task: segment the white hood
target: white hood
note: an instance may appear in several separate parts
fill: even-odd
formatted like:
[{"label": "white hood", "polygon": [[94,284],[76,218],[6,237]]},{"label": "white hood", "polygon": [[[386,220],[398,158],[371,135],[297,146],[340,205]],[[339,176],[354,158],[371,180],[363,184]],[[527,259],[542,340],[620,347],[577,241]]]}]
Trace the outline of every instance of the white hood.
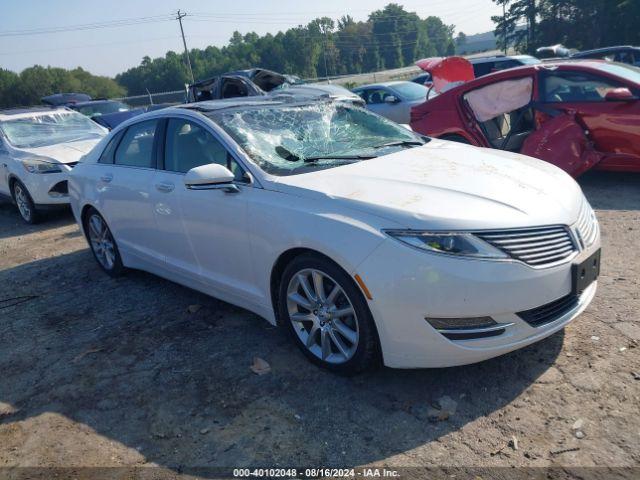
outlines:
[{"label": "white hood", "polygon": [[84,140],[33,148],[21,148],[20,151],[35,155],[41,157],[46,157],[51,160],[57,161],[61,163],[69,163],[78,162],[82,156],[91,151],[96,144],[102,139],[100,138],[94,138],[96,139]]},{"label": "white hood", "polygon": [[275,188],[285,193],[322,199],[327,196],[347,207],[390,220],[403,228],[469,230],[523,227],[573,223],[577,219],[582,197],[578,184],[566,173],[550,164],[525,156],[438,140],[433,140],[424,146],[405,150],[375,159],[315,172],[277,178]]}]

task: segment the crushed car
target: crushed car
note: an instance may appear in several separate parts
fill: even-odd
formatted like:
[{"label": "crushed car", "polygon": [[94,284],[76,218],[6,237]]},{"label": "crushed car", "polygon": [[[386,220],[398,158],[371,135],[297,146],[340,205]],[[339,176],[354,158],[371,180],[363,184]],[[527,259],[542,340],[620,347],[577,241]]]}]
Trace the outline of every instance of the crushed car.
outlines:
[{"label": "crushed car", "polygon": [[231,72],[192,84],[187,87],[187,103],[234,98],[256,96],[275,96],[280,95],[295,96],[301,99],[330,99],[349,103],[360,106],[364,106],[363,100],[358,96],[342,86],[328,84],[310,83],[305,83],[296,76],[283,74],[260,68],[254,68]]},{"label": "crushed car", "polygon": [[624,63],[640,67],[640,47],[636,46],[613,46],[609,47],[601,48],[590,50],[582,51],[572,54],[570,58],[577,59],[599,59]]},{"label": "crushed car", "polygon": [[520,67],[498,72],[475,79],[461,67],[466,60],[459,58],[419,62],[426,68],[430,69],[439,95],[412,109],[411,126],[414,131],[429,136],[528,155],[550,162],[576,177],[590,169],[617,171],[640,172],[640,69],[627,65],[602,61],[560,61]]}]

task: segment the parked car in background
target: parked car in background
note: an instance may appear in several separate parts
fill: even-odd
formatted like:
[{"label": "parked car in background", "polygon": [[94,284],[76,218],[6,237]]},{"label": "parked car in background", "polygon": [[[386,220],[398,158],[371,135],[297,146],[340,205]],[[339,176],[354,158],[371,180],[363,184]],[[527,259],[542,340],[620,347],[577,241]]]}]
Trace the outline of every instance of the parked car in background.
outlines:
[{"label": "parked car in background", "polygon": [[76,103],[81,102],[86,102],[92,100],[91,96],[83,93],[59,93],[47,96],[40,99],[43,104],[56,107],[61,106],[65,106]]},{"label": "parked car in background", "polygon": [[609,47],[583,51],[578,52],[571,55],[571,58],[578,59],[599,59],[617,62],[624,63],[636,66],[640,66],[640,47],[630,46],[612,46],[614,47]]},{"label": "parked car in background", "polygon": [[537,58],[527,55],[514,55],[512,56],[500,55],[495,56],[471,58],[469,60],[473,67],[475,77],[477,78],[497,71],[508,69],[524,65],[534,65],[542,62]]},{"label": "parked car in background", "polygon": [[192,84],[188,88],[187,103],[203,101],[254,96],[274,96],[278,95],[295,96],[301,99],[326,98],[362,105],[362,101],[359,97],[343,87],[337,85],[314,83],[305,83],[295,76],[283,74],[260,68],[231,72]]},{"label": "parked car in background", "polygon": [[422,85],[428,88],[432,87],[432,81],[431,74],[426,72],[423,73],[410,80],[413,82]]},{"label": "parked car in background", "polygon": [[399,368],[442,367],[478,362],[529,345],[562,329],[588,306],[596,292],[600,253],[599,228],[593,212],[576,182],[562,171],[537,159],[424,138],[388,120],[343,102],[252,98],[207,102],[151,112],[120,125],[72,171],[69,185],[72,209],[100,267],[111,276],[119,275],[125,267],[146,270],[250,310],[287,330],[302,352],[317,365],[348,375],[380,363]]},{"label": "parked car in background", "polygon": [[10,197],[17,206],[22,218],[29,223],[36,223],[40,218],[40,213],[50,207],[68,204],[67,175],[79,161],[80,157],[88,152],[106,135],[107,131],[81,114],[62,108],[36,108],[34,109],[17,109],[0,111],[0,194]]},{"label": "parked car in background", "polygon": [[640,69],[622,64],[591,60],[593,61],[559,61],[510,69],[469,81],[442,93],[437,97],[412,109],[411,128],[423,134],[470,144],[521,153],[545,160],[558,166],[572,175],[577,176],[590,169],[640,172]]},{"label": "parked car in background", "polygon": [[561,44],[556,44],[556,45],[540,47],[536,49],[536,57],[544,60],[570,57],[576,50],[569,49]]},{"label": "parked car in background", "polygon": [[410,116],[411,108],[422,103],[426,100],[429,89],[423,85],[407,81],[395,81],[390,82],[366,85],[355,88],[351,90],[364,100],[366,108],[377,114],[401,124],[408,124],[410,120]]},{"label": "parked car in background", "polygon": [[143,108],[133,109],[124,103],[114,100],[100,99],[83,102],[79,102],[67,105],[67,107],[76,111],[90,118],[97,123],[110,130],[119,124],[128,119],[146,112]]}]

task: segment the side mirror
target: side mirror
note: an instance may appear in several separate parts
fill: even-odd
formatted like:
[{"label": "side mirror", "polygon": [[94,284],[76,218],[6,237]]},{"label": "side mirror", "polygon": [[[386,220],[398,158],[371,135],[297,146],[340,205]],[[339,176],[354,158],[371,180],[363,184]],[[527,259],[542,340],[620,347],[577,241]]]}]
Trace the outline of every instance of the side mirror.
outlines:
[{"label": "side mirror", "polygon": [[615,88],[608,91],[605,95],[605,101],[629,101],[637,99],[629,89],[625,87]]},{"label": "side mirror", "polygon": [[384,102],[389,104],[393,104],[401,102],[400,101],[397,97],[393,95],[388,95],[390,96],[385,97]]},{"label": "side mirror", "polygon": [[184,177],[184,184],[188,189],[199,190],[221,189],[228,192],[239,192],[238,188],[233,182],[235,177],[232,172],[222,165],[216,164],[208,164],[193,168],[186,173]]}]

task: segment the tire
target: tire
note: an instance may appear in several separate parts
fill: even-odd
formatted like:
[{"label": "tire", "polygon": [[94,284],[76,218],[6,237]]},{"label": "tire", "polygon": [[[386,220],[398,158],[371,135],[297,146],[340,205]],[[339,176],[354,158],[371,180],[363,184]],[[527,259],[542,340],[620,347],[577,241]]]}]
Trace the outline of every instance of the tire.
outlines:
[{"label": "tire", "polygon": [[85,214],[83,220],[83,224],[87,239],[94,257],[102,270],[110,276],[115,278],[122,275],[125,269],[115,240],[105,220],[94,208],[90,208]]},{"label": "tire", "polygon": [[[368,369],[379,366],[381,357],[378,337],[374,322],[362,292],[348,274],[335,263],[323,256],[314,254],[303,254],[293,259],[284,270],[280,281],[278,297],[278,308],[279,318],[305,356],[318,366],[343,375],[353,375]],[[323,291],[320,302],[317,295],[319,283]]]},{"label": "tire", "polygon": [[460,135],[457,135],[454,134],[450,135],[445,135],[439,138],[443,140],[451,141],[463,144],[471,145],[471,143],[464,137]]},{"label": "tire", "polygon": [[29,224],[37,224],[41,219],[40,211],[38,212],[31,196],[24,184],[17,179],[12,182],[11,191],[12,197],[23,220]]}]

